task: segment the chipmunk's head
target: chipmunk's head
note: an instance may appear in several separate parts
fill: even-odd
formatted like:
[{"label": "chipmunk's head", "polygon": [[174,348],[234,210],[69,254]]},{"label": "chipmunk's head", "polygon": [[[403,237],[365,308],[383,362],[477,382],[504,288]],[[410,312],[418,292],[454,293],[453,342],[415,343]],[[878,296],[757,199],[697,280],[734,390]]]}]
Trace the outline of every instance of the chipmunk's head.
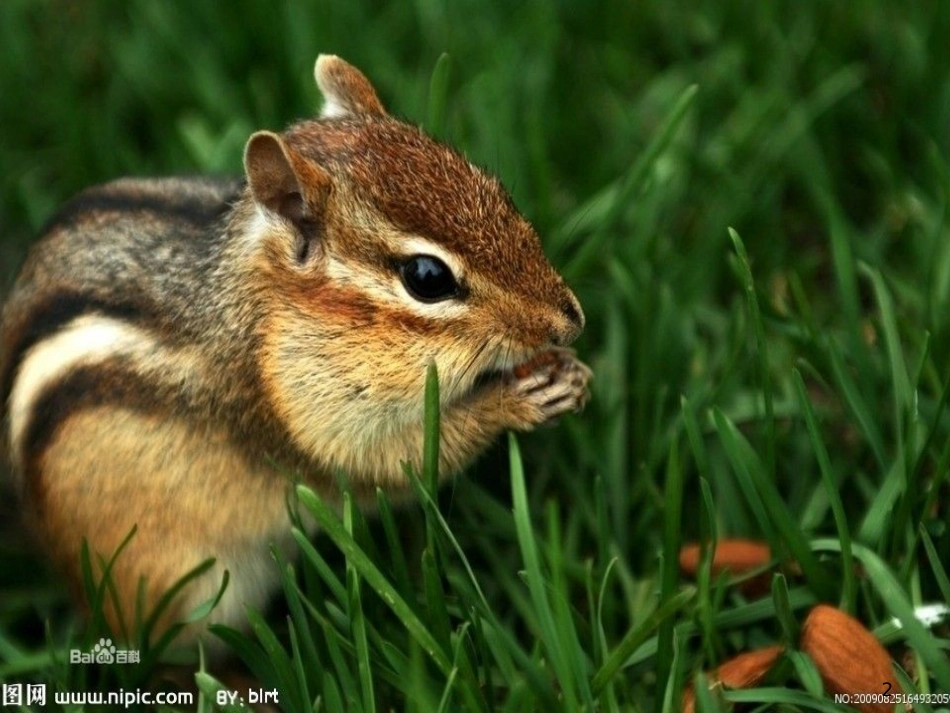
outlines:
[{"label": "chipmunk's head", "polygon": [[541,351],[573,342],[585,322],[578,300],[545,257],[534,229],[519,213],[499,181],[468,162],[460,153],[387,114],[371,84],[358,70],[335,56],[320,56],[314,74],[326,101],[320,119],[297,124],[281,135],[262,131],[251,137],[244,155],[249,191],[255,210],[247,235],[254,247],[263,292],[272,297],[263,336],[262,373],[275,405],[297,441],[311,452],[325,452],[333,438],[362,442],[363,447],[386,447],[385,439],[410,426],[420,425],[426,369],[434,361],[439,372],[443,407],[464,402],[486,379],[495,378]]}]

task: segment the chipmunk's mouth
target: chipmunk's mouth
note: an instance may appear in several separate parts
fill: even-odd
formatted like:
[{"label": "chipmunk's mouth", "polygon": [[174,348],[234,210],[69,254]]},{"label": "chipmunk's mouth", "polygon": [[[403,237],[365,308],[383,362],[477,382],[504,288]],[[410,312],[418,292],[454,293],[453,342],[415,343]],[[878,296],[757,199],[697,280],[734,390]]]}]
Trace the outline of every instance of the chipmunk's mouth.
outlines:
[{"label": "chipmunk's mouth", "polygon": [[478,371],[460,395],[458,401],[464,401],[469,400],[482,391],[497,385],[506,380],[514,378],[514,371],[517,362],[509,357],[498,363],[494,363]]},{"label": "chipmunk's mouth", "polygon": [[495,384],[513,375],[513,369],[502,370],[502,369],[493,368],[484,370],[476,375],[469,390],[470,394],[475,393],[482,389]]},{"label": "chipmunk's mouth", "polygon": [[501,364],[494,364],[478,372],[472,381],[462,399],[469,398],[482,390],[493,386],[503,381],[520,378],[522,375],[518,373],[524,369],[526,375],[533,364],[546,353],[544,349],[536,352],[522,354],[516,359],[509,354]]}]

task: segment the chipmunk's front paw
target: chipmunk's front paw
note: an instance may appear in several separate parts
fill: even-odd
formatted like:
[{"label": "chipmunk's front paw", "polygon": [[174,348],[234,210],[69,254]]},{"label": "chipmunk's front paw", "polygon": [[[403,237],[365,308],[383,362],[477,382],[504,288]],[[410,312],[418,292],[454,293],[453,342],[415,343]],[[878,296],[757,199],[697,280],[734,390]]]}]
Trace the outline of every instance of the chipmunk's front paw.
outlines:
[{"label": "chipmunk's front paw", "polygon": [[509,394],[514,428],[525,430],[553,421],[565,413],[581,411],[589,398],[588,385],[592,375],[591,370],[569,349],[557,348],[542,353],[513,369],[506,379],[505,387]]}]

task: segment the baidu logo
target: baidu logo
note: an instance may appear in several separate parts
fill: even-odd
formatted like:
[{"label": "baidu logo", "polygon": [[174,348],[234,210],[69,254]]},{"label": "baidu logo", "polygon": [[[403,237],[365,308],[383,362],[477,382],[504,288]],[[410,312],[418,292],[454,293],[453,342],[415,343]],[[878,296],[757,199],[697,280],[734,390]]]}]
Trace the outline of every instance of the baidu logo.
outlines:
[{"label": "baidu logo", "polygon": [[117,648],[110,638],[100,638],[89,653],[74,649],[70,649],[70,664],[98,664],[102,665],[117,664],[139,663],[140,659],[139,651],[122,649]]}]

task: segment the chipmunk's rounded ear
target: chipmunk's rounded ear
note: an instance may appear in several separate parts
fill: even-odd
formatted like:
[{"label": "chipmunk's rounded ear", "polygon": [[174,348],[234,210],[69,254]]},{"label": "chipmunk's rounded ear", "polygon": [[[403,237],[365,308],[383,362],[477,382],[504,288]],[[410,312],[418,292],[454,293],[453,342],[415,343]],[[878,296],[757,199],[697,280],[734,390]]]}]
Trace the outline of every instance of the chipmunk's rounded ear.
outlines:
[{"label": "chipmunk's rounded ear", "polygon": [[386,112],[371,83],[358,69],[334,55],[320,55],[315,63],[314,74],[316,82],[324,97],[325,101],[320,118],[340,118],[349,116],[366,115],[385,116]]},{"label": "chipmunk's rounded ear", "polygon": [[268,131],[259,131],[252,135],[247,144],[244,157],[244,166],[249,187],[256,202],[270,210],[286,218],[299,227],[305,222],[312,223],[321,219],[325,211],[327,199],[332,187],[332,179],[322,168],[296,154],[279,135]]}]

